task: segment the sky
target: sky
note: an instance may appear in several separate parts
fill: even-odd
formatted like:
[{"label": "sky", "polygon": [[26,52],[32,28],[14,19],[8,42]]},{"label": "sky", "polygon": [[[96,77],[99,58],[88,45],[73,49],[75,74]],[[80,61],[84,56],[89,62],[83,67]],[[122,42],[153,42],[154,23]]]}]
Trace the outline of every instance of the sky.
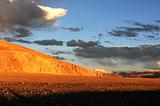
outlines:
[{"label": "sky", "polygon": [[[33,33],[22,37],[13,36],[13,33],[9,30],[1,31],[1,39],[9,40],[4,37],[8,37],[12,39],[11,41],[18,44],[37,50],[60,59],[64,61],[68,61],[82,66],[94,69],[100,69],[118,71],[141,71],[154,69],[159,69],[158,63],[160,56],[160,47],[159,43],[160,39],[160,5],[159,7],[160,1],[158,0],[34,0],[36,5],[30,5],[37,9],[33,10],[37,16],[41,15],[38,9],[37,5],[46,6],[55,9],[55,11],[59,11],[60,14],[56,15],[56,19],[52,17],[52,20],[42,19],[43,23],[39,25],[39,21],[28,20],[25,22],[32,22],[32,24],[37,25],[36,27],[32,25],[22,24],[21,21],[16,21],[9,25],[14,27],[17,26],[26,31]],[[22,5],[17,0],[13,1],[17,6]],[[24,9],[27,14],[30,14],[29,8]],[[2,7],[2,11],[0,13],[4,13],[5,7],[4,9],[0,3],[0,7]],[[14,34],[17,34],[19,30],[16,29]],[[17,14],[23,15],[23,11]],[[26,18],[22,18],[22,22],[27,19]],[[57,8],[61,8],[60,12]],[[36,17],[34,17],[28,17],[32,19]],[[22,42],[22,40],[30,42]],[[58,15],[63,14],[62,17]],[[25,34],[20,32],[20,34]],[[63,11],[65,10],[69,12]],[[6,13],[9,11],[5,11]]]},{"label": "sky", "polygon": [[[91,40],[89,39],[95,40],[99,40],[100,38],[93,37],[96,36],[100,33],[107,34],[107,32],[114,28],[115,27],[130,25],[125,21],[132,21],[146,23],[154,23],[154,20],[159,19],[159,12],[160,8],[158,4],[160,3],[160,1],[158,0],[142,0],[140,1],[136,0],[132,1],[126,0],[101,0],[100,2],[97,0],[84,0],[86,1],[78,0],[58,0],[62,2],[52,2],[51,0],[47,0],[51,2],[46,3],[46,1],[41,0],[47,5],[49,5],[55,7],[62,7],[68,9],[68,14],[64,17],[58,21],[58,24],[68,27],[82,27],[85,29],[84,30],[78,33],[74,33],[63,30],[59,30],[54,32],[54,33],[57,38],[58,39],[62,39],[66,41],[71,39],[70,38],[76,39],[80,39]],[[119,46],[124,45],[137,46],[143,44],[157,43],[160,41],[155,41],[148,39],[143,40],[145,41],[137,41],[137,42],[124,39],[120,39],[120,40],[114,42],[114,44],[110,45],[106,44],[106,46]],[[105,36],[104,40],[112,40],[113,42],[112,38],[108,37],[107,39]]]}]

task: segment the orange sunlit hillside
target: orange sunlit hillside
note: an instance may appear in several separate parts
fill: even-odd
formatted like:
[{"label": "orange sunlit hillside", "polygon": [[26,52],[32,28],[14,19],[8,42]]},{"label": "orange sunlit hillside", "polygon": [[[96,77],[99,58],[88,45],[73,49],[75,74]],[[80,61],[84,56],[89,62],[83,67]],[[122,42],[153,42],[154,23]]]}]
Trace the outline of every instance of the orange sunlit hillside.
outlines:
[{"label": "orange sunlit hillside", "polygon": [[4,41],[0,41],[0,63],[1,69],[0,67],[0,72],[19,72],[24,73],[22,72],[29,73],[44,73],[60,75],[70,75],[87,76],[102,76],[103,74],[104,73],[94,71],[75,65],[65,62],[58,60],[52,57],[36,51],[14,44]]}]

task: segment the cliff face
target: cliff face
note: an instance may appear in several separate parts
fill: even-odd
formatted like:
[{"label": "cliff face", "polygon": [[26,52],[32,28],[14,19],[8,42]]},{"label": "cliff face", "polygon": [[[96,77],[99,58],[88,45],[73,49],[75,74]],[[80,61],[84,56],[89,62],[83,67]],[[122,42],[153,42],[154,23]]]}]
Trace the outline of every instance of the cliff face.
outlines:
[{"label": "cliff face", "polygon": [[60,75],[68,75],[87,76],[104,76],[104,73],[100,72],[93,71],[79,66],[77,65],[71,64],[67,62],[61,61],[52,57],[39,52],[25,47],[14,44],[4,41],[0,40],[0,72],[12,72],[31,73],[44,73]]}]

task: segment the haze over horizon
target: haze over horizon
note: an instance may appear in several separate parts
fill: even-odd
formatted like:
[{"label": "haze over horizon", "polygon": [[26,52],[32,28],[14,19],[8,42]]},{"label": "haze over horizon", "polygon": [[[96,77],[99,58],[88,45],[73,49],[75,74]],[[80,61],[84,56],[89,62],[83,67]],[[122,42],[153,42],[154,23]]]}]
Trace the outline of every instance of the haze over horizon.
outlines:
[{"label": "haze over horizon", "polygon": [[[160,57],[160,16],[159,12],[160,8],[159,6],[160,2],[159,0],[140,0],[142,1],[136,0],[133,1],[125,0],[118,1],[114,0],[84,0],[86,1],[78,0],[24,0],[21,2],[23,0],[2,0],[0,3],[0,20],[1,36],[0,38],[18,44],[34,49],[53,56],[64,61],[68,61],[80,65],[95,69],[100,69],[118,71],[129,71],[136,70],[140,71],[147,70],[160,70],[159,63]],[[14,16],[15,14],[17,18],[10,17],[10,14]],[[24,11],[19,11],[22,7]],[[3,26],[7,27],[2,28]]]}]

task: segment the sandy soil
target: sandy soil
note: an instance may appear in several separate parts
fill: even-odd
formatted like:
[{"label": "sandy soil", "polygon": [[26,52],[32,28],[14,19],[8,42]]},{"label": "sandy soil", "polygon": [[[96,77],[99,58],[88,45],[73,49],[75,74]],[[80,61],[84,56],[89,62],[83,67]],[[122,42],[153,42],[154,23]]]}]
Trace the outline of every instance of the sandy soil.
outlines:
[{"label": "sandy soil", "polygon": [[21,90],[23,88],[24,91],[27,91],[32,89],[33,91],[37,91],[42,90],[41,92],[45,91],[45,93],[48,92],[48,93],[53,92],[71,92],[90,91],[136,91],[134,90],[149,91],[160,90],[160,79],[156,79],[138,78],[129,78],[117,77],[113,77],[109,76],[104,78],[98,77],[90,77],[70,76],[59,76],[47,74],[37,74],[9,73],[0,73],[0,88],[5,86],[11,89],[17,90]]},{"label": "sandy soil", "polygon": [[3,106],[11,106],[9,105],[18,106],[33,106],[37,105],[40,106],[51,105],[64,106],[62,105],[69,106],[87,106],[85,105],[92,106],[99,106],[111,104],[142,104],[146,105],[150,104],[155,105],[152,103],[159,103],[160,92],[160,79],[156,79],[134,78],[111,77],[109,76],[104,78],[92,77],[88,77],[66,76],[60,76],[45,74],[26,74],[20,73],[22,74],[12,73],[0,73],[0,105]]}]

